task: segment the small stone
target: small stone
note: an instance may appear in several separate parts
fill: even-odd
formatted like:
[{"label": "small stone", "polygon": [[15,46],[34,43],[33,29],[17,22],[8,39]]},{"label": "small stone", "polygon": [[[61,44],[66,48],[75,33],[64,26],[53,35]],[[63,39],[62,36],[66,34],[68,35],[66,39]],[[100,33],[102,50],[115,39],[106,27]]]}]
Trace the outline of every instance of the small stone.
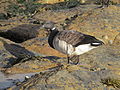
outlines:
[{"label": "small stone", "polygon": [[84,4],[86,1],[87,0],[80,0],[80,3]]},{"label": "small stone", "polygon": [[30,77],[29,76],[25,76],[25,80],[28,80]]},{"label": "small stone", "polygon": [[105,87],[108,87],[106,86],[108,85],[104,84]]},{"label": "small stone", "polygon": [[114,40],[114,44],[119,45],[120,43],[120,34],[116,35],[116,36]]},{"label": "small stone", "polygon": [[100,71],[101,69],[102,68],[97,68],[97,71]]},{"label": "small stone", "polygon": [[109,42],[108,40],[109,44],[113,44],[113,40],[109,40]]},{"label": "small stone", "polygon": [[107,35],[103,35],[102,38],[107,40],[108,38],[108,36]]}]

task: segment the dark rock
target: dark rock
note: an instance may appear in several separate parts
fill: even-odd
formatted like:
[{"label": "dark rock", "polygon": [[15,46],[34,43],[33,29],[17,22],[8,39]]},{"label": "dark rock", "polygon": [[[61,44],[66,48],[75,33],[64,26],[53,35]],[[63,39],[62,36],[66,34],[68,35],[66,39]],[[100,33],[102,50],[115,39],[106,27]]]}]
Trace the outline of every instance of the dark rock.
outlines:
[{"label": "dark rock", "polygon": [[39,33],[39,31],[40,25],[36,25],[26,24],[22,24],[24,25],[20,25],[16,27],[9,30],[4,31],[4,30],[0,32],[0,36],[11,40],[12,41],[17,42],[15,43],[20,43],[25,41],[29,39],[31,39],[37,37],[37,36]]},{"label": "dark rock", "polygon": [[5,20],[9,18],[3,13],[0,13],[0,20]]},{"label": "dark rock", "polygon": [[26,49],[20,45],[17,44],[3,38],[0,38],[0,44],[1,42],[0,47],[1,47],[0,50],[0,67],[10,67],[15,64],[16,64],[22,60],[24,58],[30,58],[31,56],[35,56],[33,55],[35,54],[30,51]]}]

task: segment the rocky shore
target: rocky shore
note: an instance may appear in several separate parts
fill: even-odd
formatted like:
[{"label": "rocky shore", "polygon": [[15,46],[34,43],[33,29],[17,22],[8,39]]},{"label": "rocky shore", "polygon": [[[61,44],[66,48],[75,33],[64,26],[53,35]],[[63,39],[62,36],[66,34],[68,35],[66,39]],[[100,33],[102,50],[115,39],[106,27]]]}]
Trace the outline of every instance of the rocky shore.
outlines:
[{"label": "rocky shore", "polygon": [[[66,9],[55,10],[49,9],[51,10],[45,9],[40,7],[34,15],[30,16],[25,16],[19,15],[14,17],[2,19],[0,21],[0,71],[8,75],[32,73],[38,73],[34,75],[23,81],[19,81],[6,89],[11,90],[119,90],[120,88],[120,5],[111,5],[108,7],[102,8],[98,8],[100,5],[89,4],[91,5],[79,5],[72,8]],[[65,55],[53,49],[49,46],[47,41],[48,37],[48,32],[43,29],[42,26],[46,21],[52,21],[56,23],[55,26],[60,30],[75,30],[83,33],[92,35],[101,40],[106,44],[96,49],[94,49],[80,56],[80,61],[78,65],[67,64],[67,60]],[[51,6],[47,6],[50,8]]]}]

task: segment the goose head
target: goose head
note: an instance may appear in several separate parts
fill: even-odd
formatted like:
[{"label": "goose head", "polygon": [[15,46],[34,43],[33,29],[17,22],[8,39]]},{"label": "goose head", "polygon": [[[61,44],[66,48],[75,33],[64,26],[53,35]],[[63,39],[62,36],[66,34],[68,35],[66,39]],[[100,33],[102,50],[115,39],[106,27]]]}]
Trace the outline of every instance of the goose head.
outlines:
[{"label": "goose head", "polygon": [[55,23],[51,21],[47,21],[45,24],[44,23],[42,27],[46,29],[48,32],[51,31],[55,30],[57,28],[53,25],[55,25]]}]

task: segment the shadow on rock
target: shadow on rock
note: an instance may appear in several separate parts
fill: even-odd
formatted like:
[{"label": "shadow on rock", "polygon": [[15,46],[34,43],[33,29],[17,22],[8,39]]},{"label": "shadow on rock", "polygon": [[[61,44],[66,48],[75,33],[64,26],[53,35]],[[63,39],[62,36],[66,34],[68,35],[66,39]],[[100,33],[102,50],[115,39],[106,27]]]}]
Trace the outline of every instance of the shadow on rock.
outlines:
[{"label": "shadow on rock", "polygon": [[11,40],[12,41],[17,42],[15,43],[20,43],[25,41],[29,39],[31,39],[37,37],[37,36],[39,33],[39,31],[40,25],[36,25],[26,24],[22,24],[24,25],[20,25],[9,30],[4,30],[0,32],[0,36]]},{"label": "shadow on rock", "polygon": [[57,61],[59,59],[63,59],[65,58],[54,56],[47,56],[42,58],[48,59],[52,61]]},{"label": "shadow on rock", "polygon": [[33,53],[29,51],[23,47],[19,45],[15,44],[10,44],[5,41],[1,39],[0,40],[1,41],[2,41],[4,47],[10,54],[14,56],[15,57],[11,58],[8,59],[9,63],[9,64],[13,65],[17,63],[22,62],[20,61],[26,58],[30,58],[35,55],[33,54],[35,53]]}]

